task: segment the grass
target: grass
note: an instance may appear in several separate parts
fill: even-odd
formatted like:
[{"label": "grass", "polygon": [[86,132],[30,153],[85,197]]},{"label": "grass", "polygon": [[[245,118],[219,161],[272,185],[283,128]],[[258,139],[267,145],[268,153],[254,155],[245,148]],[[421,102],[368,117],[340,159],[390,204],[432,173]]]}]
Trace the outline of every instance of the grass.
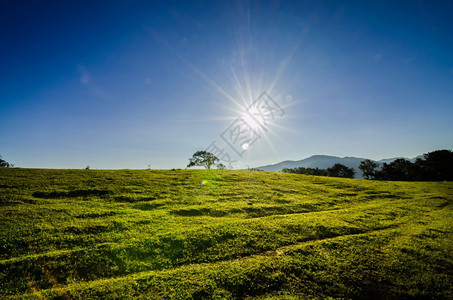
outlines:
[{"label": "grass", "polygon": [[363,298],[371,299],[410,298],[453,299],[453,235],[452,220],[453,182],[384,182],[262,172],[202,170],[68,170],[0,169],[0,298],[40,299],[139,298],[164,299],[254,299]]}]

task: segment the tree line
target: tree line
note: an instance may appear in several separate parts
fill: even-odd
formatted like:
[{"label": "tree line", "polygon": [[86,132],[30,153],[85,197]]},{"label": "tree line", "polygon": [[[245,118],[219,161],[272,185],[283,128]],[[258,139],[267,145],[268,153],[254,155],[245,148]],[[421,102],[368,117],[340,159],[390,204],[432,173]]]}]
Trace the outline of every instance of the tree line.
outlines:
[{"label": "tree line", "polygon": [[390,163],[384,163],[379,171],[379,165],[377,162],[366,159],[360,163],[359,168],[363,173],[363,177],[367,179],[399,181],[449,181],[453,180],[453,152],[450,150],[437,150],[423,155],[423,158],[418,158],[413,162],[403,158],[397,159]]},{"label": "tree line", "polygon": [[[397,159],[390,163],[383,163],[379,170],[380,163],[368,159],[361,161],[359,168],[362,172],[364,179],[378,180],[401,181],[453,181],[453,152],[450,150],[437,150],[423,155],[423,158],[418,158],[413,162],[403,158]],[[299,168],[284,168],[281,172],[288,173],[292,173],[321,176],[337,177],[350,178],[354,178],[355,173],[354,169],[338,163],[330,168],[326,169],[297,167]]]},{"label": "tree line", "polygon": [[356,173],[354,169],[338,163],[327,169],[311,168],[297,167],[299,168],[286,168],[282,169],[282,173],[293,173],[310,175],[323,176],[335,177],[350,178],[354,178],[355,173]]}]

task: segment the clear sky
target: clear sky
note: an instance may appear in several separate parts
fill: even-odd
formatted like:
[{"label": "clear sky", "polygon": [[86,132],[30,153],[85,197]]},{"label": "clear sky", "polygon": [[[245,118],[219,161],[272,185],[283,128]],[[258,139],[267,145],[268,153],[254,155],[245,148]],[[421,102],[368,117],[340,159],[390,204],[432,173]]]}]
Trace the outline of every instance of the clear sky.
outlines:
[{"label": "clear sky", "polygon": [[[70,168],[149,168],[184,168],[195,151],[207,149],[213,142],[234,161],[234,168],[252,167],[287,160],[299,160],[315,154],[364,157],[378,159],[400,156],[412,157],[438,149],[453,149],[453,1],[145,1],[2,1],[0,5],[0,156],[19,167]],[[228,131],[264,91],[282,110],[267,115],[266,126],[251,132],[260,138],[237,153],[231,147],[236,145]]]}]

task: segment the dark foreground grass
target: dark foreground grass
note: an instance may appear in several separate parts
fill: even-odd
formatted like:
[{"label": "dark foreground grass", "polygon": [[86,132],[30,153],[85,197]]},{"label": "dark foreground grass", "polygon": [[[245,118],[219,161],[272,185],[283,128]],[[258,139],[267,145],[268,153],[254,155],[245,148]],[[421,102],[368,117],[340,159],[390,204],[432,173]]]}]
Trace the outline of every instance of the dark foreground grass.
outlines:
[{"label": "dark foreground grass", "polygon": [[453,182],[431,183],[383,182],[261,172],[188,170],[158,171],[151,170],[131,171],[0,169],[0,298],[48,299],[133,298],[166,299],[235,299],[364,298],[368,299],[411,298],[453,299],[453,235],[452,220]]}]

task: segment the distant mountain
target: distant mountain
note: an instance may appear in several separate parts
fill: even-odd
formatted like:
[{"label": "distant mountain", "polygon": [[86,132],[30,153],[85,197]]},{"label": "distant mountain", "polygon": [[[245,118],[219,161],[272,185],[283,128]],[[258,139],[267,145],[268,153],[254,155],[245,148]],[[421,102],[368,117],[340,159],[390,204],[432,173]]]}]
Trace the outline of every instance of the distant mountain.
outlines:
[{"label": "distant mountain", "polygon": [[[344,165],[350,168],[353,168],[356,172],[355,178],[362,178],[362,171],[358,167],[361,161],[365,160],[367,158],[345,157],[341,158],[341,157],[322,155],[315,155],[308,158],[297,161],[293,161],[289,160],[280,162],[275,164],[267,165],[259,167],[256,167],[256,169],[266,171],[276,172],[280,171],[284,168],[296,168],[300,167],[326,169],[332,167],[334,164],[339,163]],[[389,163],[393,161],[398,158],[393,158],[389,159],[384,159],[377,161],[381,166],[384,163]],[[415,161],[416,158],[414,158],[410,161]]]}]

